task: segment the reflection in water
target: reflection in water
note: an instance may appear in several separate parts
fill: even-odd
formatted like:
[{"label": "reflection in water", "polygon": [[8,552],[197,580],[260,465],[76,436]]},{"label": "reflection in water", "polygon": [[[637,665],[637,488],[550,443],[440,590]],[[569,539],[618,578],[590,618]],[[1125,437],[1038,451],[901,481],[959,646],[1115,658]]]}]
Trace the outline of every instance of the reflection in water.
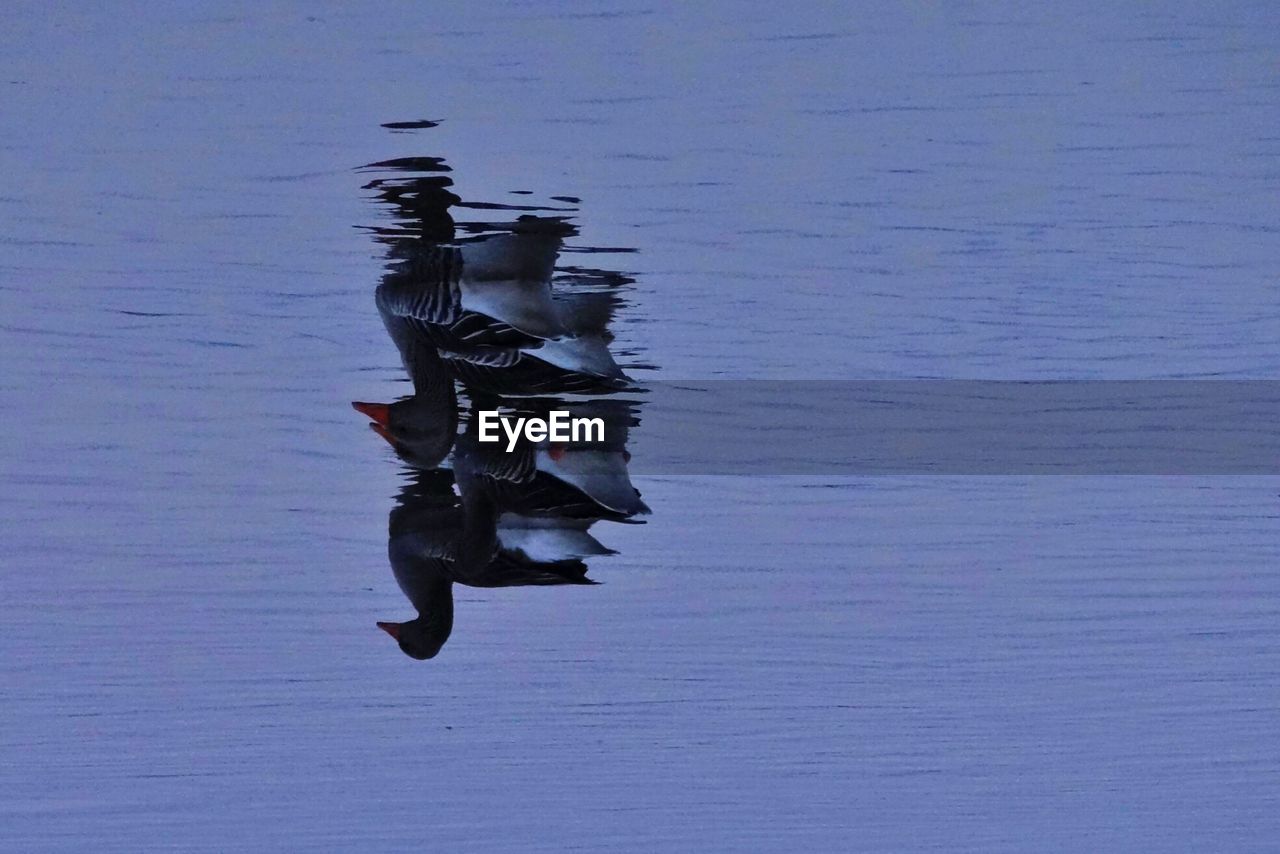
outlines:
[{"label": "reflection in water", "polygon": [[[405,482],[390,516],[388,554],[398,584],[418,614],[412,621],[377,623],[414,659],[434,658],[451,634],[454,620],[453,584],[492,587],[591,584],[585,559],[612,553],[590,531],[598,521],[630,522],[649,511],[628,477],[627,432],[638,423],[638,403],[612,396],[635,388],[610,351],[610,322],[628,278],[619,273],[580,267],[555,267],[566,240],[578,234],[564,207],[465,202],[453,193],[443,158],[413,157],[379,162],[364,168],[387,173],[365,185],[391,213],[392,223],[370,229],[386,248],[387,268],[376,293],[376,305],[413,384],[413,395],[392,403],[353,403],[408,467]],[[509,452],[506,443],[480,443],[475,413],[482,409],[544,419],[553,409],[603,420],[605,442],[556,443],[519,440]],[[517,218],[506,222],[456,222],[450,209],[508,212]],[[574,197],[558,196],[556,202],[575,203]]]}]

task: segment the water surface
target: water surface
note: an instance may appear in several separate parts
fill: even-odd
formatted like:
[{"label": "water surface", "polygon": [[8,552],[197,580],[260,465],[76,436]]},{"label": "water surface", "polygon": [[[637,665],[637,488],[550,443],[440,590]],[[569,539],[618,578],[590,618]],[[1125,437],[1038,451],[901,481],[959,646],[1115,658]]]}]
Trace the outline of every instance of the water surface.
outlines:
[{"label": "water surface", "polygon": [[1277,839],[1280,578],[1276,479],[1235,477],[636,476],[652,515],[645,526],[614,525],[588,585],[458,592],[449,646],[427,663],[402,656],[374,624],[407,610],[387,561],[388,516],[404,483],[399,461],[348,405],[406,395],[405,374],[372,302],[387,254],[367,230],[387,217],[358,166],[405,157],[444,157],[462,200],[575,207],[574,247],[636,250],[559,259],[632,279],[610,327],[622,366],[653,379],[1275,379],[1279,330],[1277,17],[1265,2],[1145,10],[1097,5],[859,9],[821,2],[781,12],[769,4],[505,3],[412,10],[377,4],[256,8],[229,3],[198,7],[10,8],[0,39],[1,130],[0,430],[3,440],[0,840],[14,850],[426,846],[448,850],[790,850],[1265,849]]}]

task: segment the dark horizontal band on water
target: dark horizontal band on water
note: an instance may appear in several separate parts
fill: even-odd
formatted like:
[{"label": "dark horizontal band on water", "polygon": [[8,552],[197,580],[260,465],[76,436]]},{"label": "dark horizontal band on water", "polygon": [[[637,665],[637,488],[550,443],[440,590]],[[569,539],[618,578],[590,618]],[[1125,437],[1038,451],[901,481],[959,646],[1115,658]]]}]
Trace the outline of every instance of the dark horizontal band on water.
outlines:
[{"label": "dark horizontal band on water", "polygon": [[1009,475],[1024,474],[1136,474],[1141,475],[1280,474],[1280,380],[1016,381],[940,380],[849,381],[782,381],[718,380],[646,383],[646,393],[636,396],[639,424],[629,431],[632,474],[776,474],[799,475],[941,474]]}]

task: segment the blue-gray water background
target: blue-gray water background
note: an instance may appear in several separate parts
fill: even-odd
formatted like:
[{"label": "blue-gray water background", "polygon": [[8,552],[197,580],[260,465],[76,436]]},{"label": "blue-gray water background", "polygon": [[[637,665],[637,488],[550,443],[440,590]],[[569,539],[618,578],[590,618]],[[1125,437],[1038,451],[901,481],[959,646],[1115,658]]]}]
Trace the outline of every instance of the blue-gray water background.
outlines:
[{"label": "blue-gray water background", "polygon": [[[352,167],[396,156],[446,156],[466,198],[497,201],[514,189],[582,197],[579,244],[636,248],[609,261],[637,280],[613,329],[641,380],[1275,380],[1279,371],[1280,16],[1272,3],[1050,4],[466,3],[439,4],[6,4],[0,35],[0,565],[0,847],[13,850],[291,847],[453,850],[1267,850],[1280,836],[1280,481],[1271,476],[638,476],[652,521],[599,535],[620,553],[593,567],[601,587],[465,592],[451,646],[431,663],[402,657],[372,623],[406,612],[386,563],[386,521],[397,469],[346,403],[403,394],[402,373],[372,305],[381,252],[357,227],[379,220]],[[428,131],[389,134],[381,122],[441,119]]]}]

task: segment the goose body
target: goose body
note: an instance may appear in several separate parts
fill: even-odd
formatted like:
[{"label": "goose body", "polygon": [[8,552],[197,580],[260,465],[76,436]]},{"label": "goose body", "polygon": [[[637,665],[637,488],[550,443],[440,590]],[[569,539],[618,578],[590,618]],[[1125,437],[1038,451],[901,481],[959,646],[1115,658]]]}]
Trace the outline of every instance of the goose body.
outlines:
[{"label": "goose body", "polygon": [[551,284],[561,236],[537,232],[495,235],[459,246],[417,242],[397,250],[397,261],[377,289],[376,300],[380,314],[411,375],[431,361],[431,351],[442,358],[445,368],[462,383],[489,393],[511,395],[566,393],[598,394],[627,387],[630,381],[608,351],[605,328],[611,313],[607,294],[555,299]]}]

